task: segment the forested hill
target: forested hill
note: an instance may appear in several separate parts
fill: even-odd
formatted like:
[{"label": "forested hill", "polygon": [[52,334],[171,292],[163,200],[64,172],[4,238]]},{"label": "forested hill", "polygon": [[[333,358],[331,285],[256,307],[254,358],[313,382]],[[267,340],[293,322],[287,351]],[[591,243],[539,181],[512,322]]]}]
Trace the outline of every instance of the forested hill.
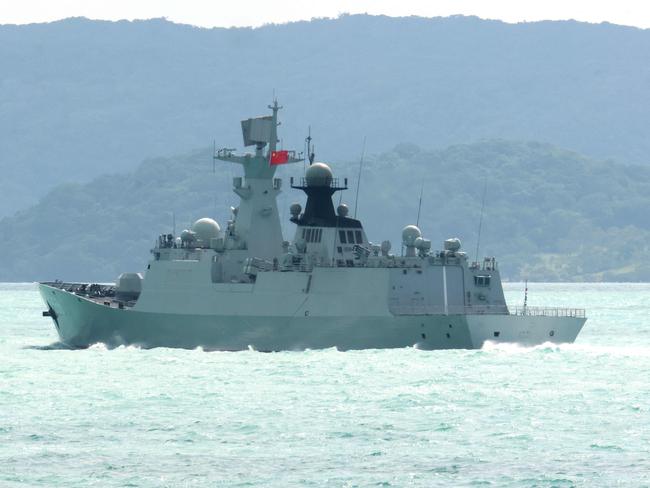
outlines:
[{"label": "forested hill", "polygon": [[570,21],[511,24],[468,17],[434,18],[393,18],[358,15],[257,28],[201,29],[160,20],[110,22],[73,19],[47,24],[0,26],[0,210],[0,217],[36,201],[47,189],[66,181],[81,181],[112,171],[134,170],[140,160],[158,154],[178,154],[209,145],[215,137],[219,145],[229,146],[240,140],[238,120],[264,112],[274,90],[286,109],[282,114],[284,143],[300,148],[309,123],[324,157],[343,161],[357,156],[364,135],[372,149],[384,152],[400,141],[411,141],[428,148],[492,138],[545,141],[599,158],[613,158],[626,163],[648,164],[650,151],[650,31],[607,24],[594,25]]},{"label": "forested hill", "polygon": [[[483,188],[487,184],[480,255],[497,255],[504,277],[513,280],[647,280],[649,275],[650,227],[646,209],[650,208],[650,169],[591,159],[544,144],[491,140],[468,145],[456,145],[440,151],[427,151],[410,144],[402,144],[387,152],[364,160],[357,215],[362,219],[369,237],[374,243],[389,238],[398,253],[401,227],[416,220],[419,190],[424,186],[420,227],[438,250],[446,237],[461,237],[465,251],[474,259]],[[36,206],[0,221],[3,249],[0,255],[0,281],[52,279],[113,281],[120,272],[144,270],[149,253],[157,234],[171,231],[174,213],[178,233],[198,217],[213,216],[223,225],[229,216],[228,208],[238,201],[230,189],[231,178],[239,173],[223,162],[213,174],[210,150],[172,158],[147,160],[131,173],[100,177],[87,184],[68,184],[57,187]],[[304,201],[301,192],[287,188],[287,176],[302,176],[303,164],[279,168],[278,176],[285,178],[285,189],[279,200],[286,237],[292,238],[295,226],[288,222],[288,206],[294,201]],[[343,193],[343,200],[353,209],[358,161],[333,165],[337,177],[349,177],[352,190]]]}]

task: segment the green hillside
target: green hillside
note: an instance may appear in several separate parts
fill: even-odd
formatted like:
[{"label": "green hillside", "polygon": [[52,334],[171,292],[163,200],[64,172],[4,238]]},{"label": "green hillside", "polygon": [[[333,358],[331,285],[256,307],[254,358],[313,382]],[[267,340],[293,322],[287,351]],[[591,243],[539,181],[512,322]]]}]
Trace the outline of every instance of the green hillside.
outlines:
[{"label": "green hillside", "polygon": [[[362,219],[370,239],[376,243],[389,237],[398,253],[401,227],[416,220],[420,187],[424,187],[420,225],[425,236],[439,249],[445,237],[461,237],[465,250],[474,258],[483,189],[487,185],[480,254],[497,256],[504,276],[512,280],[648,280],[650,228],[645,209],[650,208],[650,168],[595,160],[545,144],[491,140],[468,145],[456,145],[440,151],[428,151],[411,144],[401,144],[388,152],[365,159],[357,215]],[[22,281],[51,279],[112,281],[120,272],[143,270],[156,235],[171,231],[175,215],[177,232],[201,216],[213,216],[223,224],[229,217],[229,206],[238,202],[230,190],[230,180],[239,170],[221,162],[213,174],[211,152],[206,149],[183,156],[146,160],[133,173],[102,176],[87,184],[65,184],[50,192],[36,205],[0,222],[0,235],[5,245],[0,257],[0,281]],[[281,168],[278,175],[285,179],[285,190],[279,199],[286,237],[291,238],[294,226],[288,222],[288,204],[304,200],[301,193],[288,187],[287,176],[301,176],[303,165]],[[353,209],[358,161],[332,165],[338,177],[349,176],[351,188],[342,197]]]},{"label": "green hillside", "polygon": [[469,17],[432,18],[394,18],[354,15],[332,20],[317,20],[257,28],[201,29],[160,20],[110,22],[73,19],[46,24],[0,27],[0,216],[5,216],[34,203],[58,183],[87,181],[107,172],[133,171],[141,160],[156,154],[178,154],[209,145],[215,137],[223,145],[239,140],[237,121],[264,112],[274,90],[287,109],[282,114],[284,140],[301,143],[310,124],[327,159],[343,161],[358,153],[363,137],[378,152],[390,150],[398,141],[415,142],[424,147],[442,147],[485,139],[540,140],[598,158],[613,158],[625,163],[648,164],[650,151],[650,31],[607,24],[596,25],[570,21],[512,24]]}]

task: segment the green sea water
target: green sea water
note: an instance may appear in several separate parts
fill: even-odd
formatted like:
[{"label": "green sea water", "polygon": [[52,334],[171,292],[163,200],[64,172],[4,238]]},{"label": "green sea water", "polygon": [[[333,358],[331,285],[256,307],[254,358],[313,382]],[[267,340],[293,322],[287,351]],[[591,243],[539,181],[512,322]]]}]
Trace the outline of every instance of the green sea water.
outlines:
[{"label": "green sea water", "polygon": [[[85,350],[68,350],[53,346],[58,341],[51,320],[40,317],[43,308],[34,285],[0,284],[0,487],[192,487],[199,486],[320,487],[385,486],[627,487],[650,486],[650,284],[530,284],[529,305],[586,307],[589,320],[575,344],[526,347],[487,344],[482,350],[422,351],[413,348],[340,352],[336,350],[273,353],[123,348],[108,350],[100,343]],[[522,304],[522,284],[507,284],[506,291],[510,305]]]}]

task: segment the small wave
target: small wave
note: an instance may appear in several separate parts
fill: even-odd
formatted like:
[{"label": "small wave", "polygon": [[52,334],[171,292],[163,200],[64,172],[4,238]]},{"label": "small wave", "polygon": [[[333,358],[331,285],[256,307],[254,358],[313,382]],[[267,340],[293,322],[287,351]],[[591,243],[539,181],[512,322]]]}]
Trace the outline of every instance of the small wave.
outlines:
[{"label": "small wave", "polygon": [[604,444],[594,443],[590,445],[590,449],[599,450],[610,451],[619,452],[623,452],[624,450],[623,448],[617,445],[609,444]]},{"label": "small wave", "polygon": [[86,349],[84,348],[70,346],[64,343],[58,341],[48,345],[28,345],[23,347],[23,349],[34,350],[75,350]]},{"label": "small wave", "polygon": [[563,345],[549,342],[533,346],[528,346],[518,343],[506,343],[502,342],[486,341],[480,350],[487,351],[493,351],[511,353],[522,353],[534,351],[560,351]]},{"label": "small wave", "polygon": [[562,350],[579,352],[597,355],[625,356],[636,357],[650,357],[650,346],[620,346],[594,345],[572,344],[567,344],[562,346]]},{"label": "small wave", "polygon": [[547,352],[570,352],[583,353],[595,355],[630,356],[645,356],[650,357],[650,346],[613,346],[567,343],[560,344],[548,342],[538,345],[532,346],[528,346],[517,343],[501,343],[490,341],[486,341],[481,349],[483,351],[492,351],[510,353],[523,353],[540,351]]}]

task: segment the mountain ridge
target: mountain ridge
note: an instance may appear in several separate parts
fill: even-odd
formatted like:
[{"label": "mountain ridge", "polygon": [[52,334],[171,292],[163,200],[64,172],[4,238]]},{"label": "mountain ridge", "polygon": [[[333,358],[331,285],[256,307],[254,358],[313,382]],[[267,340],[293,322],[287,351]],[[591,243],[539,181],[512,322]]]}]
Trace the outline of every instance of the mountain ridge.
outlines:
[{"label": "mountain ridge", "polygon": [[386,151],[398,141],[411,141],[426,147],[441,147],[484,139],[541,140],[599,158],[609,157],[628,163],[647,164],[650,140],[646,135],[649,118],[644,108],[650,105],[650,32],[632,27],[564,21],[513,24],[470,17],[432,18],[397,18],[351,15],[333,19],[321,19],[255,28],[199,28],[161,20],[108,22],[79,19],[23,26],[0,26],[0,92],[0,168],[6,176],[0,184],[0,216],[36,202],[49,189],[65,181],[87,181],[106,172],[131,170],[143,159],[155,154],[184,153],[218,139],[218,143],[240,140],[235,121],[262,111],[275,89],[288,112],[282,113],[285,142],[301,145],[310,124],[327,159],[342,161],[359,152],[363,137],[376,152]]}]

